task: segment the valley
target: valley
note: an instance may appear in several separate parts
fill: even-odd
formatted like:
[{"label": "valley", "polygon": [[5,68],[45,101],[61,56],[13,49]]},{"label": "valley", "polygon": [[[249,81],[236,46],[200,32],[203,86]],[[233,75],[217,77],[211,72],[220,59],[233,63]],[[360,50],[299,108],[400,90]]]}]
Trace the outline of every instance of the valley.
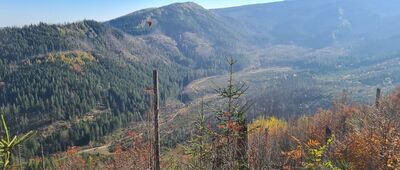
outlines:
[{"label": "valley", "polygon": [[[142,9],[104,22],[90,20],[61,24],[41,24],[0,28],[0,111],[12,128],[11,133],[23,133],[33,130],[38,133],[20,147],[19,152],[25,153],[23,160],[27,162],[42,155],[48,157],[48,164],[52,166],[51,159],[58,159],[71,151],[75,155],[83,155],[87,158],[100,160],[102,166],[106,166],[108,157],[137,146],[133,152],[143,152],[149,145],[152,96],[150,92],[153,68],[159,71],[161,109],[160,122],[161,149],[164,159],[171,158],[164,155],[184,156],[183,151],[196,132],[195,124],[202,109],[210,129],[218,126],[215,114],[226,102],[216,90],[227,85],[230,75],[227,59],[231,57],[236,61],[232,71],[234,84],[246,84],[248,88],[241,101],[250,105],[244,118],[249,124],[261,118],[280,125],[291,122],[291,129],[303,124],[294,121],[306,119],[318,127],[319,116],[329,112],[337,106],[338,101],[346,100],[346,104],[372,106],[376,98],[376,89],[381,88],[383,96],[392,95],[400,81],[400,48],[396,44],[400,43],[400,25],[393,21],[400,18],[400,12],[390,6],[399,2],[389,0],[384,2],[356,0],[349,2],[342,0],[289,0],[279,2],[215,9],[207,9],[193,2],[177,3],[155,8]],[[285,151],[296,142],[281,143]],[[296,136],[298,131],[285,134]],[[348,106],[348,111],[359,109]]]}]

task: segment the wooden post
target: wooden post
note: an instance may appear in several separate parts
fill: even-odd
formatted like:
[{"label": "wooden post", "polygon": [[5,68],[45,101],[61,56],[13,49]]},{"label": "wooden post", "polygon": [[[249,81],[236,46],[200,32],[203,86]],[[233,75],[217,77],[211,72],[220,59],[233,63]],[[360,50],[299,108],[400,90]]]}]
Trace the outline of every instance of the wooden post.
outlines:
[{"label": "wooden post", "polygon": [[378,88],[376,90],[376,96],[375,107],[378,108],[380,103],[381,90],[382,89]]},{"label": "wooden post", "polygon": [[327,126],[326,125],[325,132],[325,142],[327,143],[330,138],[332,137],[332,133],[331,129]]},{"label": "wooden post", "polygon": [[[153,165],[154,160],[153,153],[154,153],[153,148],[153,138],[152,131],[153,133],[152,122],[152,111],[149,111],[147,116],[146,125],[148,132],[148,137],[150,144],[151,144],[149,150],[150,148],[149,161],[149,166],[148,170],[154,170]],[[151,88],[150,95],[150,108],[154,107],[153,106],[153,98],[154,96],[152,95],[153,91],[153,88]]]},{"label": "wooden post", "polygon": [[159,126],[158,122],[159,114],[159,99],[158,78],[158,74],[157,70],[153,70],[153,85],[154,99],[153,97],[154,105],[154,142],[153,146],[154,150],[154,169],[156,170],[160,170],[160,152],[159,133]]}]

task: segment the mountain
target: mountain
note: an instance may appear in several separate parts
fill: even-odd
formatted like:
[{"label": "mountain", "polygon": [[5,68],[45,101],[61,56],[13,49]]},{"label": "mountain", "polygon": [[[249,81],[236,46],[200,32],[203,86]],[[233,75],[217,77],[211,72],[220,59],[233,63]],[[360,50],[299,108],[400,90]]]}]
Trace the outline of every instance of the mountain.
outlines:
[{"label": "mountain", "polygon": [[371,0],[366,1],[360,0],[329,0],[325,1],[319,0],[289,0],[285,1],[272,3],[251,5],[212,10],[220,15],[234,19],[237,23],[245,26],[249,32],[253,33],[253,37],[258,40],[257,43],[272,44],[294,44],[307,47],[319,48],[331,45],[337,43],[346,43],[355,41],[381,39],[393,36],[399,33],[396,31],[400,26],[395,20],[400,17],[400,12],[396,9],[400,4],[394,0],[383,1]]},{"label": "mountain", "polygon": [[[193,67],[207,67],[211,66],[215,67],[220,61],[228,56],[242,54],[243,52],[237,49],[245,47],[247,40],[243,31],[238,27],[233,24],[230,20],[200,6],[191,2],[186,3],[177,3],[158,8],[153,8],[141,10],[106,22],[106,24],[125,32],[135,36],[143,36],[162,35],[171,39],[182,54],[190,60]],[[152,21],[152,25],[150,28],[146,22]]]},{"label": "mountain", "polygon": [[400,43],[398,38],[400,34],[400,24],[394,21],[400,19],[400,13],[397,9],[399,2],[392,0],[384,1],[370,0],[366,1],[360,0],[330,0],[326,1],[318,0],[290,0],[278,2],[217,9],[211,11],[230,19],[231,22],[242,26],[250,39],[251,45],[258,46],[259,53],[258,57],[261,65],[286,65],[305,68],[318,69],[319,71],[335,69],[334,70],[357,67],[372,64],[386,60],[396,58],[400,53],[400,49],[395,44]]},{"label": "mountain", "polygon": [[[7,114],[6,118],[9,123],[16,124],[11,131],[24,131],[32,129],[38,129],[40,134],[25,146],[26,153],[37,154],[39,149],[39,141],[44,141],[46,154],[64,150],[69,146],[74,145],[82,146],[101,141],[102,137],[131,122],[139,121],[148,108],[149,96],[144,90],[150,85],[152,68],[157,68],[160,74],[161,99],[163,103],[168,98],[178,95],[183,86],[196,79],[208,75],[216,74],[224,68],[220,66],[228,55],[240,55],[239,41],[241,34],[230,29],[231,25],[222,17],[193,3],[180,3],[159,8],[142,10],[104,23],[93,21],[86,21],[61,25],[49,25],[44,23],[16,28],[0,28],[0,111]],[[154,23],[151,28],[139,28],[138,22],[144,22],[143,17],[148,17],[150,14]],[[127,28],[135,28],[132,32]]]},{"label": "mountain", "polygon": [[81,22],[63,25],[51,25],[43,24],[28,26],[21,28],[5,28],[0,30],[0,110],[7,115],[6,118],[10,123],[15,124],[12,131],[23,131],[31,129],[38,129],[44,139],[38,138],[27,146],[27,153],[38,153],[39,145],[37,141],[44,140],[47,154],[62,150],[72,145],[85,145],[92,141],[95,141],[119,128],[125,124],[138,120],[148,107],[149,98],[144,89],[151,84],[151,73],[153,68],[160,70],[161,99],[177,95],[181,86],[195,78],[202,73],[174,62],[181,54],[170,40],[161,35],[155,35],[143,37],[134,37],[98,22],[92,21]]},{"label": "mountain", "polygon": [[[25,131],[31,129],[37,129],[43,137],[38,137],[25,146],[26,153],[37,154],[39,147],[38,141],[43,141],[47,154],[63,150],[72,145],[84,146],[90,144],[104,143],[103,137],[130,123],[142,120],[142,116],[148,109],[150,98],[144,89],[151,85],[151,71],[155,68],[160,71],[161,99],[163,103],[169,98],[175,98],[183,92],[183,88],[194,80],[201,78],[225,73],[225,58],[232,56],[238,60],[237,69],[241,78],[257,89],[251,89],[253,97],[259,100],[258,106],[266,105],[262,101],[284,101],[291,104],[290,108],[281,103],[280,107],[268,109],[258,108],[257,110],[271,110],[277,115],[297,115],[299,110],[293,109],[299,106],[305,113],[311,107],[315,110],[324,96],[330,97],[345,88],[365,94],[375,87],[392,88],[400,79],[396,74],[399,70],[394,65],[398,62],[400,49],[397,45],[400,41],[400,24],[396,22],[400,17],[400,12],[396,9],[399,4],[396,0],[381,1],[373,0],[289,0],[280,2],[208,10],[194,3],[177,3],[157,8],[151,8],[138,11],[104,22],[88,21],[59,25],[38,24],[19,28],[0,28],[0,111],[6,114],[6,119],[14,125],[13,131]],[[291,97],[292,93],[296,93],[296,100]],[[302,100],[308,95],[307,104]],[[283,92],[281,87],[291,88]],[[208,83],[200,80],[197,84]],[[261,93],[259,89],[269,89]],[[201,85],[203,89],[209,86]],[[264,93],[272,94],[266,97]]]}]

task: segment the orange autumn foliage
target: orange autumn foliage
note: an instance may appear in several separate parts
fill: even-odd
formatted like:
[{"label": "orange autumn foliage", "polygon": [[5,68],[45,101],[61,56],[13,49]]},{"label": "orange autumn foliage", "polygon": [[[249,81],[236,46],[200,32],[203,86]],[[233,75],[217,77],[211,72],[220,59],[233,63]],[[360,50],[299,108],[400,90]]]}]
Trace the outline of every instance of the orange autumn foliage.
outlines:
[{"label": "orange autumn foliage", "polygon": [[61,159],[59,159],[59,165],[58,169],[62,170],[77,169],[85,169],[86,165],[86,161],[81,157],[78,155],[77,154],[79,151],[79,147],[75,146],[72,146],[68,148],[68,149],[65,153],[65,157]]},{"label": "orange autumn foliage", "polygon": [[125,147],[124,148],[122,144],[117,144],[114,149],[113,156],[113,158],[105,163],[105,168],[111,170],[126,170],[133,169],[144,170],[149,168],[150,149],[151,145],[149,141],[147,141],[139,134],[135,132],[131,131],[127,132],[127,137],[131,138],[132,145]]},{"label": "orange autumn foliage", "polygon": [[[277,128],[265,126],[258,119],[249,125],[249,162],[251,169],[302,169],[307,164],[307,148],[312,149],[317,149],[325,144],[327,139],[327,131],[335,136],[335,140],[323,154],[321,159],[326,159],[330,166],[341,169],[384,169],[393,170],[400,169],[400,89],[397,89],[395,92],[381,99],[379,107],[365,105],[351,104],[347,102],[335,101],[332,109],[320,110],[312,116],[305,116],[286,122],[287,126],[284,128]],[[273,155],[274,159],[268,158],[268,155]],[[268,122],[266,118],[263,122]]]}]

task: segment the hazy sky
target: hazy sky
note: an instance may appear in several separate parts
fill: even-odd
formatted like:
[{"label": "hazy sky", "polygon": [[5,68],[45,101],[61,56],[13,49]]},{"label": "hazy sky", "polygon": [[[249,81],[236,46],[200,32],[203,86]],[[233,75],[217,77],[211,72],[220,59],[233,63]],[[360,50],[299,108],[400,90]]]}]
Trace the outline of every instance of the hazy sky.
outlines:
[{"label": "hazy sky", "polygon": [[[124,15],[140,9],[152,7],[157,7],[176,2],[185,2],[189,0],[0,0],[0,27],[11,26],[19,26],[41,22],[52,23],[63,23],[67,22],[80,21],[84,19],[93,19],[99,21],[104,21]],[[208,9],[213,8],[218,8],[236,6],[248,4],[264,3],[278,1],[280,0],[191,0],[197,3]]]}]

